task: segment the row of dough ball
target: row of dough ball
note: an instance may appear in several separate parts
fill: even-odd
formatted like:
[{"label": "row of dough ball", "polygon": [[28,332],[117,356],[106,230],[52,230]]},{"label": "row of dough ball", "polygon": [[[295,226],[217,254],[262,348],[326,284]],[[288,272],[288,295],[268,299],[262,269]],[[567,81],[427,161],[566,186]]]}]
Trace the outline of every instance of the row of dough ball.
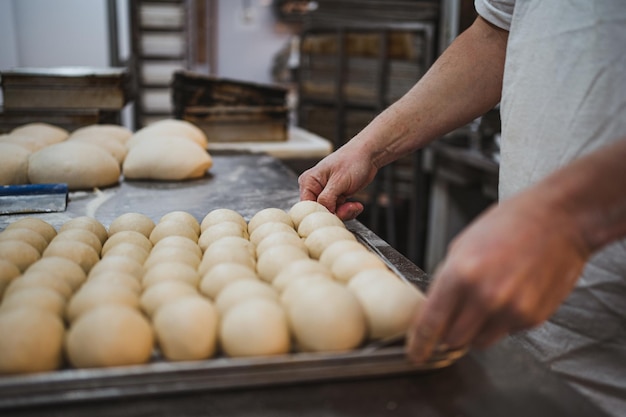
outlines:
[{"label": "row of dough ball", "polygon": [[[306,243],[318,227],[335,227],[348,231],[333,220],[335,226],[320,224],[309,229],[307,225],[318,224],[323,216],[308,216],[314,212],[331,214],[318,203],[300,202],[287,213],[278,209],[261,210],[247,222],[237,213],[226,208],[211,211],[200,224],[188,213],[172,211],[155,224],[145,216],[131,212],[121,216],[110,224],[107,240],[106,229],[97,227],[87,219],[73,219],[94,234],[98,231],[105,239],[91,239],[92,250],[102,255],[102,260],[93,265],[80,257],[71,259],[86,274],[85,282],[67,302],[62,316],[70,323],[66,346],[70,362],[78,367],[123,365],[148,362],[155,339],[165,357],[172,360],[204,359],[213,356],[219,346],[228,356],[266,355],[290,352],[292,336],[300,350],[345,350],[357,347],[369,333],[370,338],[385,337],[403,330],[421,299],[419,292],[412,291],[379,261],[377,273],[368,267],[357,277],[335,279],[332,272],[334,261],[342,251],[351,256],[372,254],[348,232],[335,242],[324,241],[325,250],[315,249],[318,241]],[[203,249],[197,242],[229,223],[238,224],[238,235],[215,235]],[[134,341],[130,343],[122,337],[110,343],[111,328],[129,327],[125,331]],[[385,316],[374,312],[384,306],[394,314]],[[320,252],[311,258],[309,246]],[[6,303],[5,299],[0,306],[0,316]],[[289,233],[278,223],[291,227]],[[402,305],[405,312],[393,311]],[[398,303],[398,294],[406,294]],[[0,361],[0,370],[8,371]],[[304,240],[296,231],[308,236]]]},{"label": "row of dough ball", "polygon": [[181,120],[166,119],[156,122],[133,133],[125,127],[114,125],[92,125],[78,129],[71,133],[56,126],[44,123],[32,123],[16,128],[7,135],[0,136],[0,185],[36,183],[67,183],[71,190],[110,186],[118,183],[122,171],[126,179],[183,180],[202,177],[212,165],[212,160],[206,149],[208,142],[203,132],[191,123]]}]

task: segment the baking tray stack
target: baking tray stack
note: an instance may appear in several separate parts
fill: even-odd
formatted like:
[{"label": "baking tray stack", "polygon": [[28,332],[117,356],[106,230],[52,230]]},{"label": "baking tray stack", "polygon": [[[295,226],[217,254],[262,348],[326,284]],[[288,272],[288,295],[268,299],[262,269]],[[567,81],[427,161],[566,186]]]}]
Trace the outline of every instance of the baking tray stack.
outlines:
[{"label": "baking tray stack", "polygon": [[287,89],[282,87],[207,76],[186,71],[179,71],[174,74],[172,85],[172,91],[176,117],[193,123],[204,131],[210,142],[278,142],[287,140],[288,113],[287,100]]},{"label": "baking tray stack", "polygon": [[90,124],[105,123],[119,123],[120,112],[132,96],[130,80],[126,68],[57,67],[55,68],[19,68],[0,73],[4,104],[0,116],[0,133],[8,132],[18,126],[33,122],[46,122],[70,130]]}]

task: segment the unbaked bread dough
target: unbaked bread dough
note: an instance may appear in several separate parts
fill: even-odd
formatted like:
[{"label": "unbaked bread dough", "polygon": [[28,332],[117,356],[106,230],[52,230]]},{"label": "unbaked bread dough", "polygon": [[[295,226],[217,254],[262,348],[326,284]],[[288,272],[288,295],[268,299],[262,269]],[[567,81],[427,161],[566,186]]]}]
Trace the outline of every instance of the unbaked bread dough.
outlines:
[{"label": "unbaked bread dough", "polygon": [[86,275],[82,267],[72,260],[63,257],[53,256],[42,258],[32,264],[26,271],[27,274],[33,272],[42,272],[51,274],[66,282],[71,288],[73,292],[80,287],[86,280]]},{"label": "unbaked bread dough", "polygon": [[165,119],[153,123],[137,131],[129,140],[126,144],[131,148],[141,143],[146,139],[150,142],[156,138],[164,136],[170,136],[187,138],[204,149],[208,146],[208,141],[203,131],[193,124],[185,120],[169,119]]},{"label": "unbaked bread dough", "polygon": [[303,240],[296,233],[288,232],[277,232],[269,235],[259,242],[256,248],[256,254],[258,259],[267,249],[272,247],[285,244],[290,245],[296,247],[300,249],[306,253],[308,253],[308,249],[305,245]]},{"label": "unbaked bread dough", "polygon": [[119,216],[110,224],[108,232],[110,236],[122,231],[135,231],[142,234],[148,238],[156,224],[146,215],[139,213],[130,213],[126,213]]},{"label": "unbaked bread dough", "polygon": [[69,284],[67,283],[61,278],[47,271],[31,271],[33,272],[28,272],[12,280],[5,290],[4,297],[7,297],[14,292],[24,288],[41,287],[45,287],[55,291],[67,301],[72,295],[73,291]]},{"label": "unbaked bread dough", "polygon": [[166,303],[183,296],[198,295],[197,289],[182,281],[177,281],[171,280],[157,283],[145,289],[140,298],[140,305],[142,309],[147,315],[152,317],[158,309],[158,308]]},{"label": "unbaked bread dough", "polygon": [[344,223],[338,217],[331,213],[327,212],[319,212],[319,211],[310,214],[303,218],[299,225],[297,230],[299,235],[304,238],[308,237],[312,232],[323,227],[332,226],[345,227]]},{"label": "unbaked bread dough", "polygon": [[69,137],[69,133],[64,129],[60,127],[47,123],[36,122],[22,125],[12,130],[10,135],[22,135],[40,139],[49,145],[64,141]]},{"label": "unbaked bread dough", "polygon": [[356,241],[355,236],[347,228],[340,226],[327,226],[316,230],[309,235],[305,240],[305,244],[309,250],[309,253],[312,258],[318,259],[326,248],[336,241],[345,240],[351,240]]},{"label": "unbaked bread dough", "polygon": [[52,289],[42,286],[38,287],[34,286],[32,287],[24,287],[13,292],[3,299],[0,305],[0,312],[12,309],[23,308],[25,307],[42,309],[63,318],[66,301],[60,294]]},{"label": "unbaked bread dough", "polygon": [[27,243],[20,240],[5,240],[0,242],[0,259],[4,259],[12,263],[19,268],[23,273],[31,264],[40,259],[41,255],[36,248]]},{"label": "unbaked bread dough", "polygon": [[99,261],[89,272],[88,277],[89,278],[101,273],[111,271],[118,271],[128,273],[140,280],[141,280],[145,272],[143,265],[131,258],[117,255],[115,256],[108,256]]},{"label": "unbaked bread dough", "polygon": [[294,226],[293,222],[291,218],[285,211],[278,208],[267,208],[259,211],[252,217],[248,223],[248,233],[252,233],[257,227],[265,223],[270,222],[280,222],[284,223],[293,228]]},{"label": "unbaked bread dough", "polygon": [[167,359],[176,361],[205,359],[213,356],[216,350],[219,319],[216,309],[211,302],[200,296],[185,296],[163,304],[153,316],[153,322],[158,344],[162,353]]},{"label": "unbaked bread dough", "polygon": [[279,245],[268,249],[262,254],[257,263],[257,270],[259,277],[268,282],[271,283],[278,274],[291,263],[297,260],[304,259],[309,259],[308,254],[295,246],[287,245]]},{"label": "unbaked bread dough", "polygon": [[0,259],[0,301],[2,298],[6,287],[10,284],[12,280],[19,276],[21,272],[17,266],[5,259]]},{"label": "unbaked bread dough", "polygon": [[264,223],[256,228],[253,233],[251,233],[249,238],[252,243],[258,246],[261,241],[272,234],[282,232],[292,233],[298,235],[294,228],[284,223],[280,222],[268,222]]},{"label": "unbaked bread dough", "polygon": [[109,249],[121,243],[130,243],[140,247],[148,253],[151,251],[153,246],[150,240],[143,234],[139,232],[131,230],[123,230],[125,231],[120,231],[110,236],[107,240],[102,247],[101,254],[104,258]]},{"label": "unbaked bread dough", "polygon": [[198,221],[194,216],[187,212],[183,211],[172,211],[162,216],[159,222],[168,221],[168,220],[179,221],[185,223],[191,227],[197,235],[200,235],[200,225]]},{"label": "unbaked bread dough", "polygon": [[35,217],[26,217],[11,223],[4,230],[9,230],[13,228],[28,228],[37,232],[41,234],[48,243],[56,236],[57,232],[55,228],[51,225],[45,221]]},{"label": "unbaked bread dough", "polygon": [[298,298],[300,293],[308,291],[311,287],[328,283],[334,283],[333,279],[324,273],[314,272],[306,273],[294,277],[290,280],[282,291],[280,297],[281,304],[287,309],[293,300]]},{"label": "unbaked bread dough", "polygon": [[122,242],[109,249],[104,257],[115,256],[123,256],[131,258],[142,264],[146,261],[149,256],[149,252],[145,250],[142,246],[127,242]]},{"label": "unbaked bread dough", "polygon": [[358,250],[344,253],[335,259],[332,265],[331,270],[334,277],[337,281],[344,283],[348,283],[353,276],[362,271],[373,269],[385,270],[388,268],[385,264],[378,256],[371,252]]},{"label": "unbaked bread dough", "polygon": [[220,239],[227,236],[245,238],[247,239],[248,235],[245,229],[238,223],[230,221],[226,221],[209,227],[203,231],[198,240],[198,244],[203,251],[204,251],[215,242]]},{"label": "unbaked bread dough", "polygon": [[145,289],[160,282],[172,280],[177,281],[182,281],[190,285],[195,288],[198,288],[200,277],[195,268],[183,262],[168,261],[156,264],[151,268],[147,270],[142,280],[142,284]]},{"label": "unbaked bread dough", "polygon": [[17,309],[11,309],[0,313],[0,374],[13,374],[51,371],[60,367],[62,360],[62,351],[64,332],[64,326],[60,318],[54,314],[39,308],[32,308],[24,307]]},{"label": "unbaked bread dough", "polygon": [[259,280],[248,280],[244,279],[232,283],[223,289],[218,295],[215,300],[215,305],[220,313],[220,314],[224,315],[229,308],[251,298],[266,298],[276,302],[279,302],[278,292],[271,286]]},{"label": "unbaked bread dough", "polygon": [[151,356],[154,342],[153,330],[145,317],[136,309],[122,305],[103,305],[90,310],[73,323],[67,334],[66,343],[66,351],[68,359],[73,366],[79,368],[104,367],[119,366],[141,364],[148,362]]},{"label": "unbaked bread dough", "polygon": [[222,222],[227,221],[233,221],[237,223],[241,224],[242,228],[247,229],[247,224],[242,215],[232,209],[220,208],[211,211],[204,217],[201,223],[201,230],[202,232],[209,227]]},{"label": "unbaked bread dough", "polygon": [[368,325],[368,331],[370,339],[377,339],[395,336],[406,332],[410,325],[413,318],[419,311],[425,301],[425,297],[418,289],[402,280],[389,271],[378,271],[368,270],[355,275],[348,285],[348,289],[355,294],[365,313]]},{"label": "unbaked bread dough", "polygon": [[25,228],[14,228],[0,232],[0,241],[11,240],[18,240],[27,243],[36,249],[40,254],[47,247],[48,243],[41,234],[31,229]]},{"label": "unbaked bread dough", "polygon": [[98,253],[90,246],[84,243],[77,241],[57,241],[53,240],[47,247],[42,256],[44,257],[55,256],[64,257],[71,260],[81,266],[86,273],[89,273],[90,269],[100,260]]},{"label": "unbaked bread dough", "polygon": [[112,140],[108,135],[94,133],[90,134],[83,134],[79,136],[71,135],[68,141],[78,141],[95,145],[104,150],[114,157],[119,164],[122,164],[128,151],[124,144],[114,139]]},{"label": "unbaked bread dough", "polygon": [[306,291],[300,291],[295,294],[286,307],[290,325],[298,345],[303,351],[344,351],[353,349],[360,345],[366,334],[366,322],[364,313],[356,297],[341,284],[331,281],[309,286]]},{"label": "unbaked bread dough", "polygon": [[213,244],[220,246],[232,246],[244,249],[248,251],[251,257],[256,257],[256,249],[254,245],[247,239],[242,237],[232,236],[227,236],[219,238]]},{"label": "unbaked bread dough", "polygon": [[254,256],[252,256],[247,248],[234,244],[232,245],[211,245],[204,254],[198,270],[201,276],[204,275],[217,265],[223,263],[237,263],[254,270],[256,269],[256,262]]},{"label": "unbaked bread dough", "polygon": [[68,241],[73,242],[75,241],[84,243],[90,246],[95,250],[97,254],[100,254],[102,249],[102,244],[100,240],[97,235],[89,230],[85,229],[75,228],[70,228],[59,232],[52,242]]},{"label": "unbaked bread dough", "polygon": [[67,183],[70,190],[85,189],[110,186],[118,183],[120,175],[120,167],[116,159],[100,147],[92,144],[79,141],[68,141],[46,147],[32,154],[29,159],[28,175],[31,183]]},{"label": "unbaked bread dough", "polygon": [[227,263],[218,264],[201,277],[200,288],[201,293],[214,300],[215,300],[221,291],[229,285],[239,280],[258,280],[255,270],[247,266],[236,263]]},{"label": "unbaked bread dough", "polygon": [[162,263],[169,262],[176,262],[186,264],[195,269],[200,265],[201,259],[198,255],[182,247],[170,246],[161,246],[153,249],[148,258],[144,263],[144,267],[147,269],[153,268]]},{"label": "unbaked bread dough", "polygon": [[282,269],[272,282],[272,285],[281,292],[288,286],[290,282],[305,274],[316,273],[324,274],[330,279],[332,279],[332,274],[329,268],[318,261],[308,258],[305,259],[295,260]]},{"label": "unbaked bread dough", "polygon": [[334,261],[338,257],[344,253],[351,251],[368,251],[367,247],[361,243],[355,240],[339,240],[329,245],[322,253],[319,258],[320,262],[329,268],[331,268]]},{"label": "unbaked bread dough", "polygon": [[80,216],[72,219],[64,223],[59,229],[59,233],[64,231],[70,229],[76,228],[89,230],[97,235],[103,245],[108,238],[108,233],[105,227],[99,221],[92,217],[86,216]]},{"label": "unbaked bread dough", "polygon": [[196,242],[193,241],[188,238],[181,236],[168,236],[161,239],[154,245],[153,250],[154,251],[160,250],[163,247],[179,247],[184,249],[191,253],[195,254],[198,257],[202,258],[202,251]]},{"label": "unbaked bread dough", "polygon": [[133,132],[127,128],[123,126],[112,124],[95,124],[79,128],[73,131],[69,137],[74,138],[85,136],[98,135],[104,135],[117,141],[122,144],[126,144],[130,137],[132,136]]},{"label": "unbaked bread dough", "polygon": [[92,276],[88,279],[88,284],[95,283],[105,283],[113,285],[120,285],[125,287],[129,289],[139,296],[142,291],[142,286],[139,280],[135,277],[129,273],[117,271],[104,271],[100,273]]},{"label": "unbaked bread dough", "polygon": [[131,289],[118,283],[89,280],[77,291],[69,301],[66,311],[66,318],[71,323],[87,312],[99,306],[112,304],[119,305],[124,305],[135,309],[139,309],[139,296]]},{"label": "unbaked bread dough", "polygon": [[31,153],[32,152],[18,145],[7,142],[0,142],[0,185],[29,184],[28,173],[28,163]]},{"label": "unbaked bread dough", "polygon": [[321,204],[315,201],[311,201],[305,200],[297,203],[292,206],[288,213],[292,220],[295,227],[298,228],[302,220],[308,215],[315,212],[329,212],[327,208]]},{"label": "unbaked bread dough", "polygon": [[35,152],[47,146],[52,145],[45,139],[22,134],[10,134],[6,135],[0,136],[0,143],[12,144],[18,146],[27,151],[31,153]]},{"label": "unbaked bread dough", "polygon": [[141,141],[130,149],[123,164],[123,171],[126,179],[175,180],[183,180],[203,177],[208,169],[212,167],[212,159],[206,150],[194,142],[186,138],[163,136]]},{"label": "unbaked bread dough", "polygon": [[182,236],[187,238],[196,243],[198,239],[198,236],[192,227],[182,222],[171,220],[165,220],[167,221],[160,222],[155,226],[150,235],[150,241],[155,245],[160,240],[168,236]]},{"label": "unbaked bread dough", "polygon": [[223,317],[220,328],[220,343],[223,350],[228,356],[234,357],[280,355],[288,353],[290,349],[290,336],[286,316],[281,306],[275,302],[264,298],[251,298],[230,308]]}]

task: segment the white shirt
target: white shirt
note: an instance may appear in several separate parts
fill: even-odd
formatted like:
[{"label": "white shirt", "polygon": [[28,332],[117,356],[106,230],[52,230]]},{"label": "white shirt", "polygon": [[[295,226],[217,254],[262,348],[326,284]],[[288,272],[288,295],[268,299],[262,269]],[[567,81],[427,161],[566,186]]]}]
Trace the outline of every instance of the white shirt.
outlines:
[{"label": "white shirt", "polygon": [[[622,0],[475,0],[476,9],[482,17],[496,26],[510,31],[507,49],[501,105],[502,131],[499,193],[502,200],[540,180],[553,171],[579,157],[613,141],[626,137],[626,2]],[[538,328],[518,337],[525,347],[611,414],[626,416],[626,240],[612,244],[593,256],[573,292],[550,320]]]}]

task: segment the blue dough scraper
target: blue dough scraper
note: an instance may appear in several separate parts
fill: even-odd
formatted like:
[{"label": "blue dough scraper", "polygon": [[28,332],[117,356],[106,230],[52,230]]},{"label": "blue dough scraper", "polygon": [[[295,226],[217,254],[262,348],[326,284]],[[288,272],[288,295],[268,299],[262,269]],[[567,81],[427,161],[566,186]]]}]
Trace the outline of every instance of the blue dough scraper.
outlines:
[{"label": "blue dough scraper", "polygon": [[63,182],[58,184],[40,184],[8,185],[0,186],[0,214],[31,213],[56,212],[65,211],[67,206],[68,194],[68,185]]}]

